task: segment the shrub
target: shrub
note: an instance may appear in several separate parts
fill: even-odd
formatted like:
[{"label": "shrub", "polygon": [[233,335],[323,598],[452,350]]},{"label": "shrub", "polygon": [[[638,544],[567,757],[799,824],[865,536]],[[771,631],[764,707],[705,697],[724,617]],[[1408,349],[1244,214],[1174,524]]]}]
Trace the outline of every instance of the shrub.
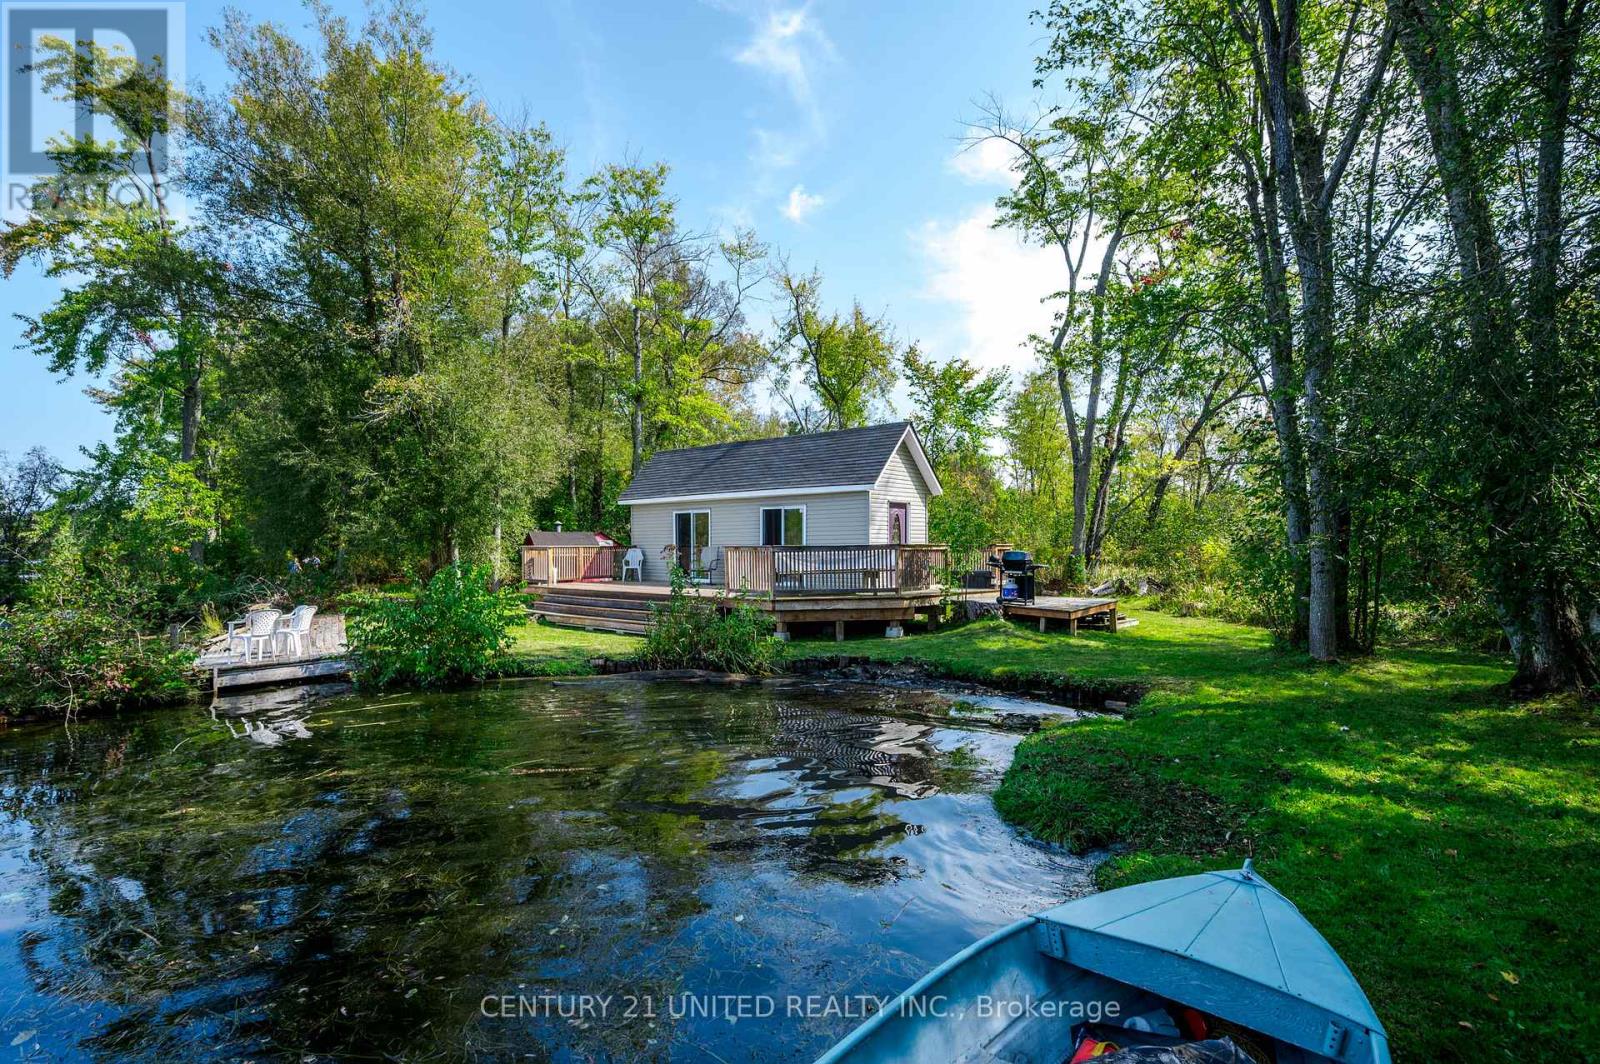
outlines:
[{"label": "shrub", "polygon": [[192,651],[173,647],[165,637],[142,633],[140,619],[144,611],[137,584],[115,569],[88,564],[70,527],[59,531],[38,577],[15,608],[0,611],[0,714],[48,714],[71,718],[84,710],[110,710],[156,704],[179,697],[189,688],[188,669],[193,660]]},{"label": "shrub", "polygon": [[346,623],[354,675],[359,683],[373,686],[412,685],[422,687],[441,687],[482,680],[492,674],[511,643],[509,629],[523,618],[524,610],[515,589],[493,589],[488,568],[454,565],[440,570],[426,584],[418,583],[406,595],[374,594],[352,599]]},{"label": "shrub", "polygon": [[686,591],[682,571],[674,569],[669,602],[654,609],[654,619],[640,659],[652,668],[701,668],[734,673],[767,674],[776,671],[781,645],[773,636],[772,618],[748,602],[690,595]]}]

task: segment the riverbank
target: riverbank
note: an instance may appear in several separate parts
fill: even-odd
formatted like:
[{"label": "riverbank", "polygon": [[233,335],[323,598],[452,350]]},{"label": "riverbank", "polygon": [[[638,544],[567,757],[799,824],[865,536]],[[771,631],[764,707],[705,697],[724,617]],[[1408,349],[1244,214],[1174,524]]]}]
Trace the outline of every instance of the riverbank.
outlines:
[{"label": "riverbank", "polygon": [[[1121,715],[1092,718],[1043,731],[1024,741],[994,800],[1003,816],[1042,838],[1080,848],[1115,843],[1120,852],[1097,872],[1102,887],[1238,864],[1247,855],[1322,930],[1358,976],[1388,1027],[1398,1059],[1583,1058],[1600,1054],[1590,951],[1598,925],[1592,907],[1600,856],[1600,734],[1593,707],[1511,704],[1496,690],[1509,679],[1509,668],[1496,658],[1435,649],[1389,651],[1372,660],[1323,669],[1273,649],[1267,632],[1238,625],[1135,611],[1141,625],[1120,634],[1047,635],[994,620],[898,640],[851,640],[848,653],[886,661],[921,661],[972,681],[1038,673],[1148,684],[1147,697]],[[794,654],[823,653],[834,644],[795,644]]]}]

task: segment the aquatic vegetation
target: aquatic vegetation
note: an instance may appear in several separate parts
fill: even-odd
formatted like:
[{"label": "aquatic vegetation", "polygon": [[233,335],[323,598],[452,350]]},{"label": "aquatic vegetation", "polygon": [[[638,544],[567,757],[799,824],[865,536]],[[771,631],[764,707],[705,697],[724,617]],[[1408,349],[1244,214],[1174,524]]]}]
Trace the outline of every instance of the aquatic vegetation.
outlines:
[{"label": "aquatic vegetation", "polygon": [[[0,929],[0,993],[12,1008],[0,1042],[27,1028],[54,1058],[228,1059],[375,1054],[411,1059],[679,1056],[810,1056],[854,1025],[842,1016],[729,1022],[685,1010],[712,994],[892,993],[977,934],[1084,888],[1088,864],[1029,845],[997,819],[988,794],[1018,738],[941,716],[911,694],[857,686],[719,686],[608,679],[495,683],[458,691],[355,695],[308,701],[252,696],[218,705],[218,719],[191,707],[61,728],[15,728],[0,751]],[[588,993],[651,999],[655,1026],[613,1013],[580,1026],[559,1015],[484,1016],[485,996]],[[292,716],[311,736],[262,747],[244,736],[240,719],[271,723]]]}]

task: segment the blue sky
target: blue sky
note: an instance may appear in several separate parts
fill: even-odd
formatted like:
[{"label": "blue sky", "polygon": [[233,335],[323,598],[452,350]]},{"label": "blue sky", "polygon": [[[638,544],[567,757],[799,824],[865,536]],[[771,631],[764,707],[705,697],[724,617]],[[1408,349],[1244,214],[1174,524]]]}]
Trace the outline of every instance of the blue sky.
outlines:
[{"label": "blue sky", "polygon": [[[1021,342],[1050,321],[1039,297],[1063,285],[1053,258],[988,227],[993,199],[1005,186],[1004,156],[993,150],[962,151],[963,120],[976,116],[975,101],[989,92],[1022,111],[1038,105],[1030,76],[1041,33],[1026,17],[1033,0],[815,1],[808,4],[680,0],[580,2],[456,0],[428,8],[439,59],[466,77],[477,94],[503,113],[525,112],[548,125],[569,150],[569,165],[576,175],[625,156],[670,163],[682,222],[701,231],[747,224],[799,267],[823,270],[825,300],[843,309],[854,298],[939,359],[962,355],[987,366],[1027,366]],[[83,380],[56,381],[39,358],[16,347],[21,328],[13,313],[36,313],[52,300],[54,284],[25,267],[4,284],[0,343],[0,449],[14,456],[36,443],[70,463],[79,447],[109,436],[109,420],[82,394]],[[215,90],[225,85],[225,71],[200,38],[219,21],[223,4],[191,0],[185,10],[188,85]],[[309,19],[298,5],[254,5],[251,12],[305,33]],[[333,7],[359,18],[360,6],[341,0]],[[758,305],[751,316],[766,325],[773,308]]]}]

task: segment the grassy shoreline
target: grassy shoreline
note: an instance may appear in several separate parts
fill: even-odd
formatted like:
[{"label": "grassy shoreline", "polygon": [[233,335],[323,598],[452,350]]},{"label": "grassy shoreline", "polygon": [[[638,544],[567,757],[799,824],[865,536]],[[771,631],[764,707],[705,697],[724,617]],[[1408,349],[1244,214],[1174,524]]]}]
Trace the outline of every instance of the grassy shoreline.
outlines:
[{"label": "grassy shoreline", "polygon": [[502,678],[579,676],[592,675],[597,671],[592,661],[603,658],[620,660],[634,656],[643,644],[640,637],[551,626],[531,619],[511,629],[512,644],[498,672]]},{"label": "grassy shoreline", "polygon": [[[1347,665],[1320,667],[1274,649],[1266,632],[1238,625],[1135,611],[1140,626],[1115,636],[1047,634],[993,620],[900,640],[851,640],[847,652],[883,660],[923,661],[971,679],[1044,672],[1094,680],[1133,680],[1150,685],[1149,695],[1124,716],[1085,720],[1045,730],[1025,740],[994,799],[1003,816],[1041,838],[1078,848],[1114,844],[1118,852],[1099,872],[1104,887],[1238,864],[1246,855],[1307,914],[1350,964],[1385,1021],[1398,1059],[1585,1059],[1600,1054],[1589,944],[1599,929],[1592,909],[1600,871],[1600,734],[1593,707],[1509,704],[1498,690],[1509,677],[1508,665],[1492,657],[1436,649],[1398,650]],[[832,644],[801,644],[796,653],[819,653]]]}]

